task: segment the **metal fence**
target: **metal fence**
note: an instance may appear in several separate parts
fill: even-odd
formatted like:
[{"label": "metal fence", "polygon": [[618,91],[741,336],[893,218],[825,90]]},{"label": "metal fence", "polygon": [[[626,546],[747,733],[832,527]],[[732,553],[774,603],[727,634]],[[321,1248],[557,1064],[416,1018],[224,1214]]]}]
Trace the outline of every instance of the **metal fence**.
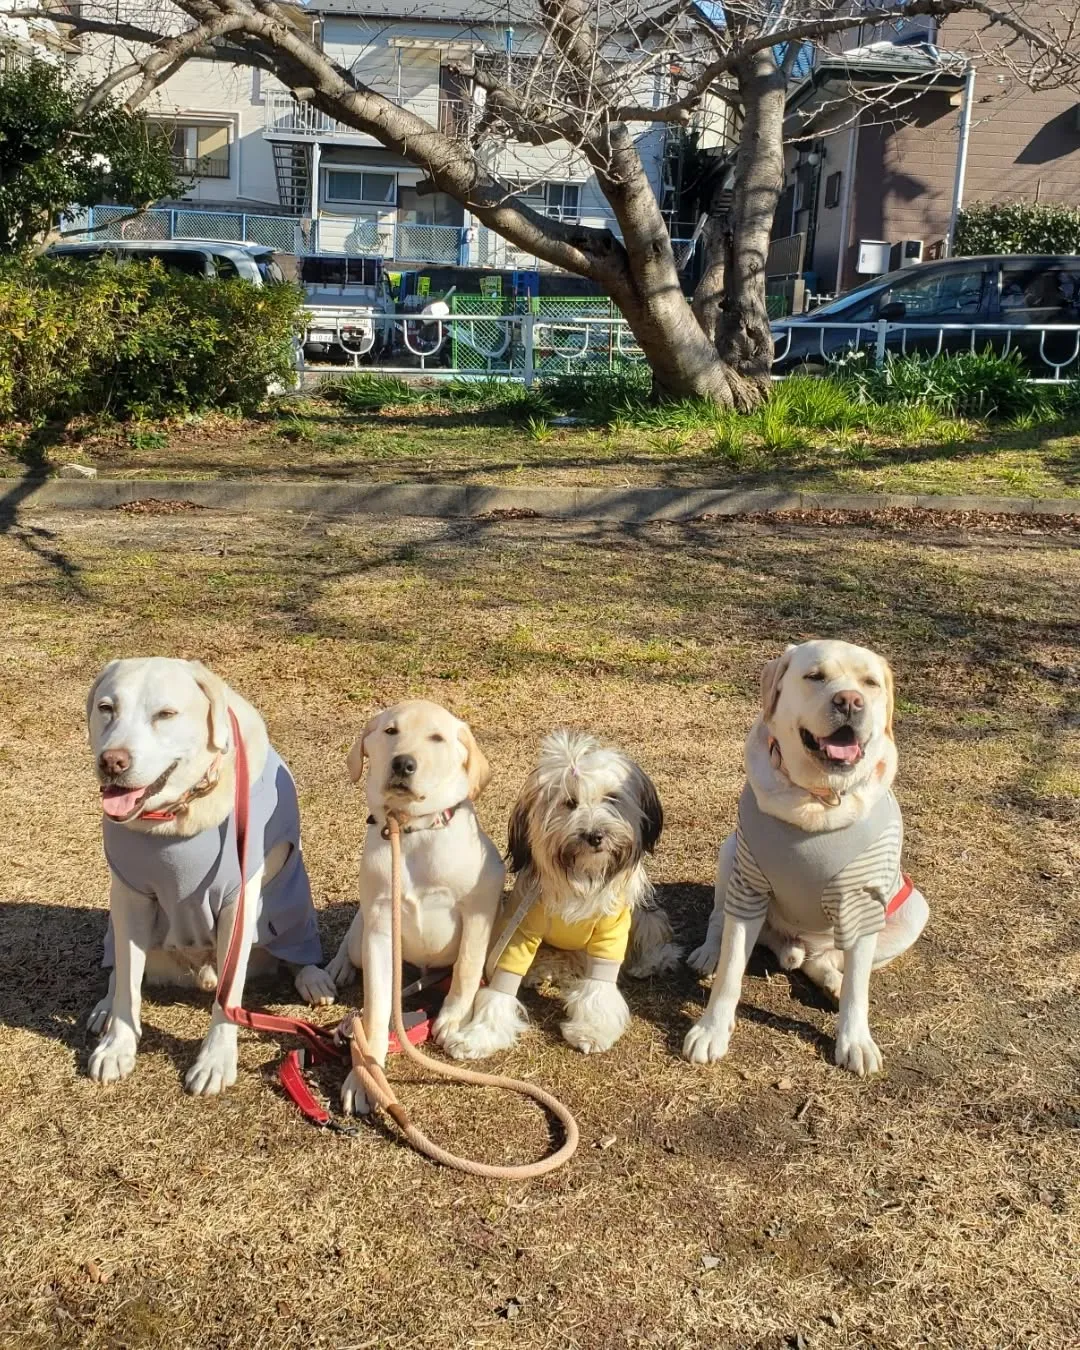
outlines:
[{"label": "metal fence", "polygon": [[118,206],[97,206],[88,210],[86,227],[80,233],[91,239],[133,239],[137,240],[206,239],[222,242],[246,242],[268,246],[289,253],[298,251],[297,231],[299,222],[296,218],[238,212],[216,212],[175,208],[156,208],[136,214],[131,208]]},{"label": "metal fence", "polygon": [[859,323],[805,321],[787,326],[775,339],[774,360],[782,363],[793,357],[801,362],[827,366],[861,351],[871,354],[875,365],[881,367],[889,355],[900,356],[916,353],[930,358],[943,354],[974,353],[989,348],[1002,357],[1018,351],[1031,368],[1030,383],[1061,384],[1080,378],[1080,324],[1047,324],[1041,325],[918,323],[876,321]]},{"label": "metal fence", "polygon": [[[454,296],[459,311],[439,320],[414,315],[376,316],[373,328],[359,339],[347,334],[341,344],[351,358],[350,367],[318,366],[319,373],[332,375],[363,364],[374,373],[519,380],[529,387],[536,378],[616,370],[645,361],[626,320],[604,299],[543,297],[526,313],[498,312],[511,306],[480,297]],[[980,333],[988,340],[997,334],[1000,350],[1006,353],[1023,341],[1035,384],[1063,384],[1080,377],[1080,325],[979,325],[970,331],[958,325],[909,325],[881,322],[864,324],[811,324],[798,326],[823,332],[846,328],[851,341],[831,350],[825,338],[819,339],[820,359],[826,365],[855,350],[864,350],[875,365],[882,365],[890,351],[902,354],[915,345],[909,338],[914,332],[929,356],[946,349],[951,333],[964,333],[964,349],[978,351]],[[776,343],[776,360],[783,361],[790,350],[790,340],[782,333]]]}]

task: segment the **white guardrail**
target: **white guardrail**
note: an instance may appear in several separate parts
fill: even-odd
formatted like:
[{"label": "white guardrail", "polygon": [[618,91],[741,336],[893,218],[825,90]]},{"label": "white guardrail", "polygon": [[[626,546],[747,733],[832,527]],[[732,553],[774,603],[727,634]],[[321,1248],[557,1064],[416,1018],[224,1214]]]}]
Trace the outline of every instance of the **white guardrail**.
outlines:
[{"label": "white guardrail", "polygon": [[[340,309],[332,320],[334,341],[349,360],[349,367],[389,374],[425,374],[433,377],[500,376],[532,384],[537,375],[592,370],[645,359],[625,318],[614,317],[475,314],[434,318],[417,315],[355,315]],[[918,335],[920,352],[931,356],[943,353],[949,333],[965,335],[964,349],[975,353],[993,336],[1005,335],[1000,354],[1011,352],[1020,337],[1039,339],[1023,354],[1033,365],[1032,384],[1061,384],[1080,376],[1080,325],[908,324],[881,321],[866,323],[800,323],[777,335],[774,359],[781,362],[789,356],[795,334],[818,333],[817,344],[799,353],[798,358],[830,364],[857,350],[871,351],[874,364],[880,367],[888,353],[908,354],[910,334]],[[839,330],[851,334],[850,340],[839,346],[827,343],[827,334]],[[1061,351],[1047,352],[1047,338],[1060,334],[1066,337]],[[324,335],[329,325],[313,317],[313,323]],[[334,368],[318,363],[321,372],[332,373]]]},{"label": "white guardrail", "polygon": [[[1080,357],[1080,324],[1019,325],[1011,324],[965,324],[905,323],[880,320],[860,323],[802,321],[788,325],[774,342],[774,362],[789,360],[794,338],[811,333],[818,333],[817,347],[799,350],[797,359],[816,360],[829,364],[854,351],[873,348],[874,364],[880,367],[890,352],[901,355],[909,354],[909,335],[917,336],[919,354],[932,357],[943,354],[948,334],[956,334],[966,339],[963,345],[971,354],[981,350],[996,336],[1004,335],[1004,343],[996,351],[1004,357],[1014,350],[1014,338],[1038,336],[1038,360],[1052,375],[1031,377],[1032,383],[1063,383],[1080,375],[1080,368],[1071,369]],[[1072,340],[1052,356],[1045,350],[1049,334],[1065,334]],[[852,338],[840,348],[826,342],[827,333],[838,331],[850,333]],[[899,343],[890,345],[890,337],[899,334]],[[1034,352],[1023,352],[1026,359],[1032,360]],[[950,352],[961,350],[950,343]]]}]

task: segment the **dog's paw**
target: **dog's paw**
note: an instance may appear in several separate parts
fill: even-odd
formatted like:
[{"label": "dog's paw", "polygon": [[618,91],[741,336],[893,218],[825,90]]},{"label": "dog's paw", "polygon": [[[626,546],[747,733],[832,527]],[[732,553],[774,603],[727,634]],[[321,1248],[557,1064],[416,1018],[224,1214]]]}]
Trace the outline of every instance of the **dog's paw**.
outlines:
[{"label": "dog's paw", "polygon": [[802,967],[806,959],[806,947],[794,940],[784,940],[777,944],[775,952],[779,964],[784,971],[794,971]]},{"label": "dog's paw", "polygon": [[196,988],[206,993],[216,992],[218,980],[216,968],[212,963],[203,963],[194,974],[194,983]]},{"label": "dog's paw", "polygon": [[137,1047],[137,1039],[127,1027],[114,1025],[107,1032],[90,1055],[88,1067],[90,1078],[98,1083],[107,1084],[120,1081],[131,1074],[135,1066]]},{"label": "dog's paw", "polygon": [[201,1047],[198,1056],[185,1078],[185,1090],[192,1095],[218,1095],[236,1082],[238,1059],[235,1027],[218,1026],[212,1027]]},{"label": "dog's paw", "polygon": [[712,975],[715,971],[720,955],[720,947],[707,940],[701,945],[692,951],[687,959],[687,964],[701,975]]},{"label": "dog's paw", "polygon": [[447,1033],[441,1046],[453,1060],[480,1059],[515,1045],[523,1028],[527,1025],[527,1016],[515,996],[489,989],[481,989],[477,996],[472,1020],[461,1027]]},{"label": "dog's paw", "polygon": [[312,1007],[329,1005],[336,1001],[337,986],[329,972],[314,965],[309,965],[302,968],[295,976],[294,983],[299,995]]},{"label": "dog's paw", "polygon": [[462,1026],[468,1019],[469,1009],[464,1007],[452,1005],[448,1000],[441,1009],[432,1026],[432,1038],[436,1044],[445,1049],[448,1042],[458,1034]]},{"label": "dog's paw", "polygon": [[704,1064],[720,1060],[727,1054],[734,1017],[711,1017],[707,1014],[689,1030],[684,1040],[682,1054],[688,1061],[698,1064]]},{"label": "dog's paw", "polygon": [[883,1056],[867,1028],[851,1032],[839,1028],[837,1033],[834,1059],[836,1064],[854,1073],[860,1077],[866,1077],[881,1071],[883,1064]]},{"label": "dog's paw", "polygon": [[95,1005],[88,1016],[87,1023],[87,1034],[98,1036],[105,1030],[111,1011],[111,999],[107,996]]},{"label": "dog's paw", "polygon": [[357,969],[349,959],[344,944],[337,954],[326,968],[325,973],[333,983],[336,990],[355,983],[358,974]]},{"label": "dog's paw", "polygon": [[573,1021],[567,1021],[561,1025],[561,1033],[568,1044],[584,1054],[603,1053],[610,1049],[620,1037],[621,1032],[602,1031],[592,1024]]},{"label": "dog's paw", "polygon": [[342,1109],[346,1115],[359,1116],[370,1114],[373,1108],[366,1091],[355,1071],[350,1071],[342,1085],[340,1097]]}]

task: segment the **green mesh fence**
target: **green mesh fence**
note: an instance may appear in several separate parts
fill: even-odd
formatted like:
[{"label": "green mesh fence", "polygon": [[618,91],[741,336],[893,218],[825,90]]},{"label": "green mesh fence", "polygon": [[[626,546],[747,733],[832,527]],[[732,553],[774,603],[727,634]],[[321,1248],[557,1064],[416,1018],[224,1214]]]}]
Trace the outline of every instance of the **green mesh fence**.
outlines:
[{"label": "green mesh fence", "polygon": [[523,375],[525,367],[524,326],[468,319],[468,315],[523,315],[530,311],[533,317],[533,370],[538,377],[611,369],[644,359],[613,301],[603,296],[568,297],[542,296],[531,301],[471,294],[456,294],[450,298],[454,367],[464,371]]}]

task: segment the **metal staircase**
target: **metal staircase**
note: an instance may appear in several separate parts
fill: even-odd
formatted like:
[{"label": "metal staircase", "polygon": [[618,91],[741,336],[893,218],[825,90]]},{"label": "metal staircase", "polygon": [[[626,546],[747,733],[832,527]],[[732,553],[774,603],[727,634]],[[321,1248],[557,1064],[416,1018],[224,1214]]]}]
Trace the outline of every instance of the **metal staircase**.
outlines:
[{"label": "metal staircase", "polygon": [[279,199],[283,208],[299,216],[307,214],[311,210],[312,148],[310,144],[293,142],[273,141],[272,146],[275,174]]}]

